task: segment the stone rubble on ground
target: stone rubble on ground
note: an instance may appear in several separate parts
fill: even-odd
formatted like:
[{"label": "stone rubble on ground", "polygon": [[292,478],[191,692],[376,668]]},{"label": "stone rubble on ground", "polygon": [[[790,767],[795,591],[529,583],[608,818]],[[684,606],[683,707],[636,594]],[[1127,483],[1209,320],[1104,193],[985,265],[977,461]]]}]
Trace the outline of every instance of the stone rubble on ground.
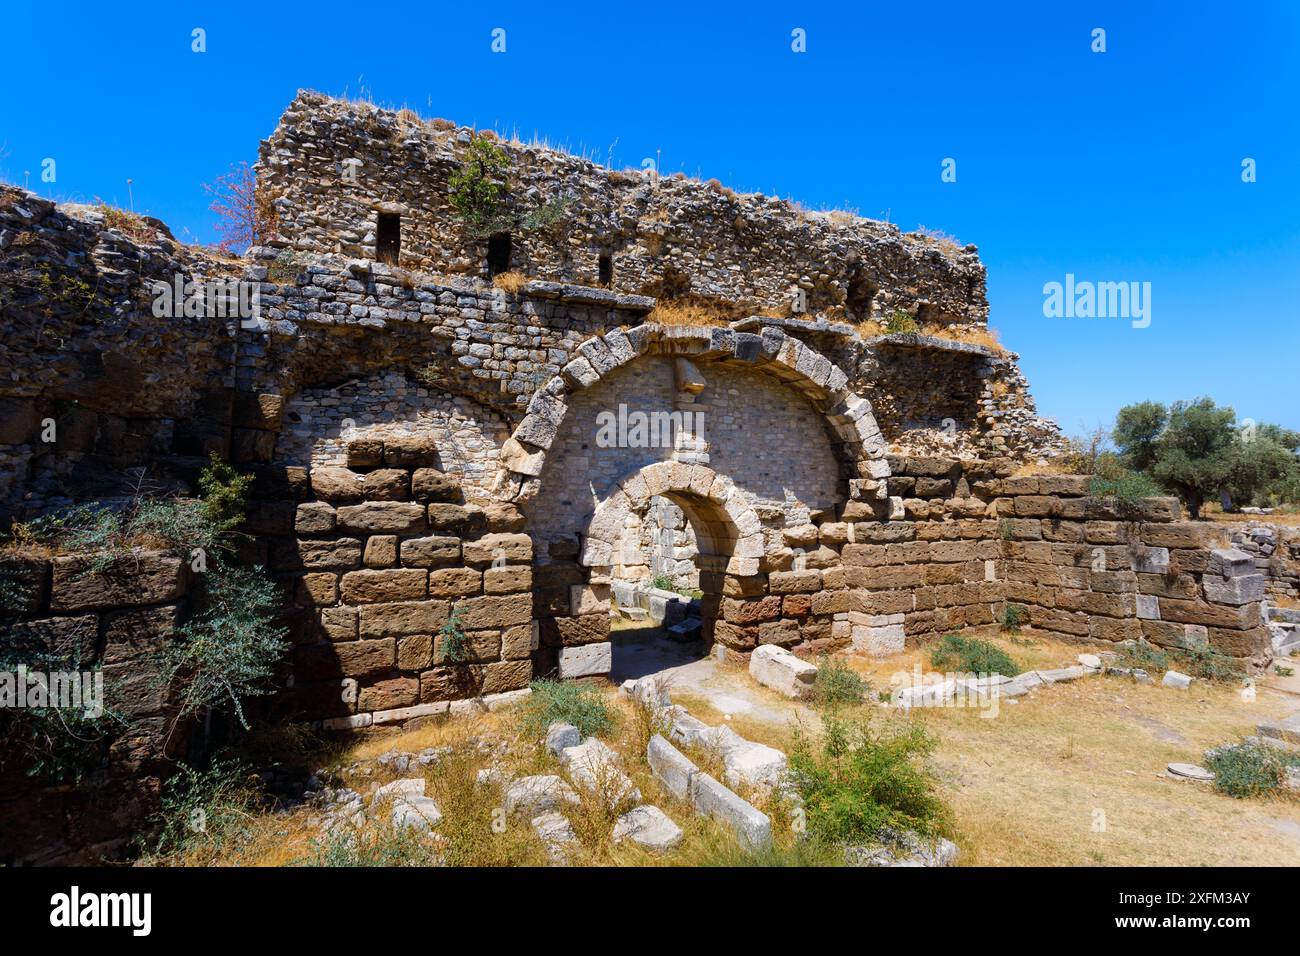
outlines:
[{"label": "stone rubble on ground", "polygon": [[615,844],[628,840],[653,852],[665,852],[677,846],[683,837],[683,830],[660,809],[651,805],[644,805],[635,808],[619,817],[614,827],[612,839]]},{"label": "stone rubble on ground", "polygon": [[945,838],[929,841],[917,834],[910,832],[894,833],[886,831],[879,845],[845,847],[844,854],[845,862],[850,866],[869,867],[945,867],[954,865],[959,854],[958,846]]},{"label": "stone rubble on ground", "polygon": [[580,800],[570,785],[557,775],[531,775],[514,780],[505,787],[503,794],[503,808],[507,815],[526,813],[536,816],[557,809],[564,804],[576,805]]},{"label": "stone rubble on ground", "polygon": [[1192,677],[1173,670],[1169,670],[1165,674],[1162,681],[1163,686],[1179,689],[1188,689],[1193,681]]},{"label": "stone rubble on ground", "polygon": [[568,849],[578,843],[576,834],[567,818],[557,811],[548,811],[532,818],[531,825],[534,831],[547,847],[548,856],[554,864],[561,865],[568,861]]}]

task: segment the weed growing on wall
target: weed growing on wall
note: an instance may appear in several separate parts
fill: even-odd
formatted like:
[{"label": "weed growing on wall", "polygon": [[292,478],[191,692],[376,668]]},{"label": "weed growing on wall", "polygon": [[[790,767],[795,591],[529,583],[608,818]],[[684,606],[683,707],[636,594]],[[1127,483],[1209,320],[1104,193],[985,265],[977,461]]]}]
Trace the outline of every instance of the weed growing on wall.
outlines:
[{"label": "weed growing on wall", "polygon": [[196,600],[200,609],[177,629],[173,639],[158,656],[160,684],[174,688],[178,705],[176,721],[210,710],[229,707],[246,730],[249,726],[243,711],[242,700],[269,692],[275,663],[288,648],[284,629],[274,623],[280,600],[278,589],[260,570],[217,566],[204,575]]}]

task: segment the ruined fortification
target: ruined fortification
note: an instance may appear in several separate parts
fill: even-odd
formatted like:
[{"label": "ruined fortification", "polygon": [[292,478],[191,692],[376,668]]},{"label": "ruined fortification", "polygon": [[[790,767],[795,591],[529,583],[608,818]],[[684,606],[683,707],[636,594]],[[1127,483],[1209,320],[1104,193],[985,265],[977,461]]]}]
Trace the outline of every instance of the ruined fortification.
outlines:
[{"label": "ruined fortification", "polygon": [[[739,656],[766,642],[813,654],[850,646],[885,655],[929,634],[993,621],[1006,601],[1024,604],[1034,627],[1107,642],[1141,636],[1168,648],[1206,644],[1250,667],[1268,658],[1254,578],[1214,557],[1204,526],[1183,520],[1173,499],[1152,499],[1128,511],[1088,497],[1086,477],[1011,475],[1061,447],[1056,427],[1038,417],[1013,353],[960,340],[988,326],[985,272],[975,248],[682,178],[615,172],[552,150],[508,143],[507,221],[528,226],[475,235],[452,210],[447,183],[471,142],[471,130],[302,92],[261,147],[257,177],[278,219],[274,239],[236,259],[182,245],[154,220],[125,235],[92,208],[60,207],[16,188],[0,189],[0,501],[10,517],[140,491],[192,493],[196,473],[213,451],[256,476],[242,559],[265,566],[283,586],[294,646],[273,705],[281,717],[353,730],[430,718],[523,689],[536,675],[595,676],[611,670],[610,602],[629,603],[659,573],[699,587],[703,636]],[[37,641],[88,632],[117,706],[160,727],[167,700],[131,690],[137,663],[184,616],[192,571],[178,558],[143,554],[105,574],[85,574],[77,556],[10,558],[5,566],[35,586],[17,628]],[[155,317],[155,283],[180,276],[254,282],[261,298],[258,317]],[[600,437],[620,414],[678,415],[669,443]],[[7,813],[62,820],[75,794],[40,792],[9,806]],[[161,741],[134,740],[117,765],[125,777],[157,773]],[[654,309],[687,301],[721,316],[713,326],[661,324]],[[937,334],[860,334],[900,311]],[[466,656],[453,661],[440,636],[452,619],[465,636]],[[507,270],[525,277],[511,292],[490,281]],[[94,844],[98,835],[63,833],[65,847]],[[41,441],[47,421],[57,422],[57,442]]]}]

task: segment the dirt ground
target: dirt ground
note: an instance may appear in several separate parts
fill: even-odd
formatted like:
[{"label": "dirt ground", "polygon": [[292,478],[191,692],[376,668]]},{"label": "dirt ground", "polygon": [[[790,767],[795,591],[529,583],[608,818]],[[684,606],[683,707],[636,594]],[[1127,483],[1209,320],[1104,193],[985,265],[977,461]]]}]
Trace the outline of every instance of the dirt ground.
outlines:
[{"label": "dirt ground", "polygon": [[[1206,785],[1170,777],[1165,768],[1171,762],[1201,763],[1204,750],[1254,733],[1256,723],[1300,711],[1300,676],[1283,678],[1270,674],[1258,680],[1253,698],[1242,687],[1195,682],[1188,691],[1135,683],[1126,678],[1099,676],[1037,689],[1016,702],[1000,701],[995,716],[973,708],[916,710],[912,719],[924,721],[939,740],[935,760],[943,781],[943,794],[953,808],[962,865],[1300,865],[1300,801],[1293,798],[1232,799]],[[706,722],[731,721],[742,735],[776,746],[787,745],[796,726],[816,727],[819,718],[811,708],[786,701],[754,683],[742,668],[707,660],[675,670],[673,696]],[[1024,669],[1065,666],[1090,648],[1026,631],[1017,638],[977,631],[1004,648]],[[931,667],[924,648],[882,662],[851,654],[845,661],[885,691],[894,675]]]}]

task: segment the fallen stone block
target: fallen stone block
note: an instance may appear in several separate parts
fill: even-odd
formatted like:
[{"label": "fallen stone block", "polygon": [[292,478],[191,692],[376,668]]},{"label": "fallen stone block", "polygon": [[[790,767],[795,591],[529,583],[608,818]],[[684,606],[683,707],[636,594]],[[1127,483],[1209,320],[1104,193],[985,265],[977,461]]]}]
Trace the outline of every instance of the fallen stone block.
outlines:
[{"label": "fallen stone block", "polygon": [[657,807],[647,805],[635,808],[619,817],[614,826],[612,839],[615,844],[628,840],[653,852],[666,852],[680,843],[683,836],[683,830]]},{"label": "fallen stone block", "polygon": [[568,820],[560,813],[552,811],[535,816],[530,822],[534,831],[546,846],[549,857],[553,863],[562,864],[567,861],[568,849],[577,844],[577,836]]},{"label": "fallen stone block", "polygon": [[788,758],[782,751],[757,743],[745,741],[742,746],[732,748],[725,755],[724,781],[731,787],[749,787],[760,790],[770,791],[782,787],[788,767]]},{"label": "fallen stone block", "polygon": [[612,644],[608,642],[560,648],[558,656],[559,676],[563,679],[567,679],[585,676],[608,674],[612,667]]},{"label": "fallen stone block", "polygon": [[656,734],[650,740],[647,749],[647,759],[653,773],[669,792],[681,800],[690,800],[694,780],[700,773],[699,768],[661,735]]},{"label": "fallen stone block", "polygon": [[435,801],[431,797],[421,796],[399,796],[393,799],[391,821],[393,829],[397,831],[413,830],[423,833],[429,832],[441,822],[443,816]]},{"label": "fallen stone block", "polygon": [[1181,689],[1188,689],[1193,680],[1190,676],[1172,670],[1168,670],[1165,674],[1162,681],[1163,686]]},{"label": "fallen stone block", "polygon": [[1046,683],[1069,682],[1080,678],[1088,674],[1088,670],[1080,665],[1070,667],[1037,671],[1038,676]]},{"label": "fallen stone block", "polygon": [[750,656],[749,673],[757,682],[793,699],[805,698],[811,696],[813,683],[817,674],[817,667],[799,658],[791,652],[776,645],[761,645]]},{"label": "fallen stone block", "polygon": [[581,732],[575,726],[565,723],[555,722],[548,727],[545,742],[546,749],[554,756],[559,756],[564,749],[580,745],[583,740]]},{"label": "fallen stone block", "polygon": [[378,788],[371,797],[370,804],[373,808],[384,802],[406,797],[424,796],[426,783],[424,777],[399,779]]},{"label": "fallen stone block", "polygon": [[558,756],[576,785],[586,791],[598,794],[612,807],[629,802],[636,803],[641,799],[640,791],[620,768],[618,755],[598,738],[589,738],[583,743],[565,748]]},{"label": "fallen stone block", "polygon": [[570,785],[557,775],[533,775],[520,778],[507,785],[503,794],[503,808],[507,814],[526,813],[534,816],[556,809],[566,803],[575,805],[580,801]]},{"label": "fallen stone block", "polygon": [[771,819],[708,774],[698,774],[694,777],[691,793],[692,804],[699,813],[710,817],[730,827],[744,845],[752,849],[764,849],[771,844]]}]

